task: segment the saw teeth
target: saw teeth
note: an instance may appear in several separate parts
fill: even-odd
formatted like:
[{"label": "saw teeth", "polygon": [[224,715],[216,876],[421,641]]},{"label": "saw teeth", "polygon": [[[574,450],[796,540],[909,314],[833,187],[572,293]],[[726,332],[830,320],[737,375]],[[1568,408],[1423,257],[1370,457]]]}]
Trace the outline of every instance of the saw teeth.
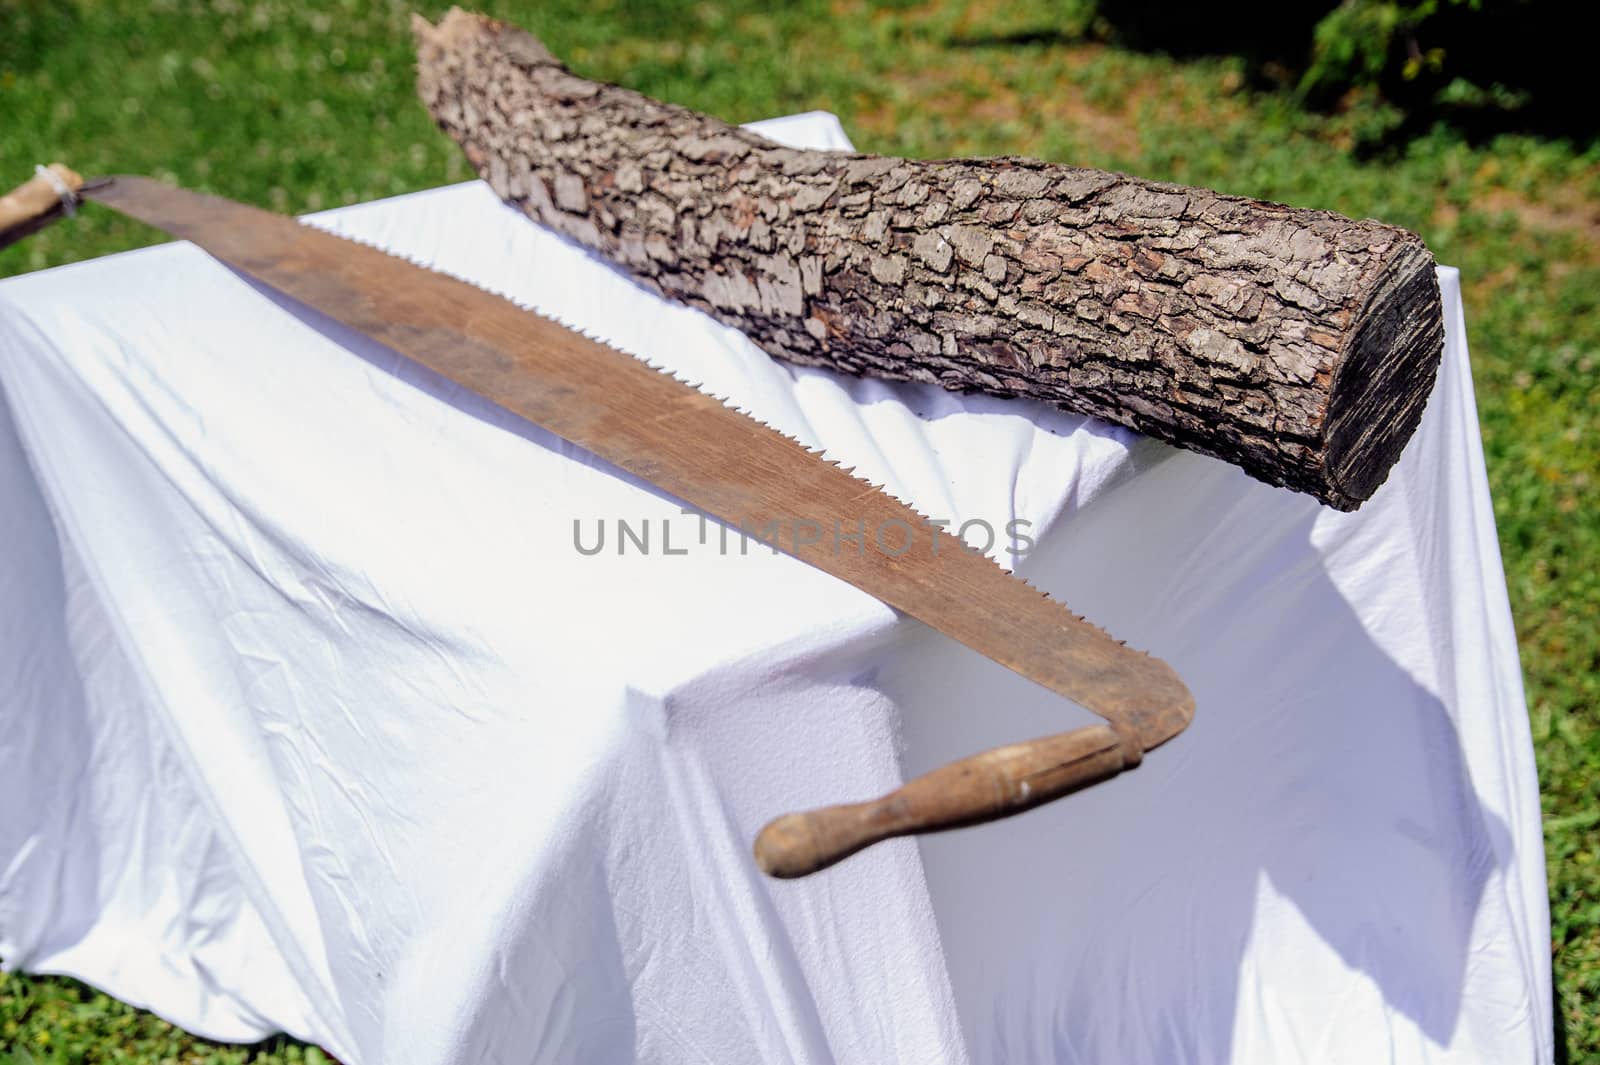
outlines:
[{"label": "saw teeth", "polygon": [[[736,405],[732,400],[703,390],[674,371],[637,353],[629,351],[575,323],[569,322],[516,296],[404,253],[398,253],[365,238],[334,231],[312,222],[300,221],[305,225],[327,235],[361,245],[406,262],[417,268],[446,276],[504,300],[525,312],[577,334],[591,343],[643,363],[649,368],[747,418],[764,430],[780,437],[811,457],[823,458],[823,449],[814,449],[797,437],[771,426],[750,410]],[[883,484],[873,482],[858,475],[854,467],[844,468],[837,461],[824,459],[825,463],[838,469],[857,483],[866,485],[882,494],[924,524],[932,524],[932,520],[913,504],[892,492]],[[1008,571],[994,559],[974,552],[1010,579],[1020,581],[1057,607],[1065,616],[1110,639],[1104,629],[1087,621],[1052,599],[1050,595],[1013,571]],[[1118,645],[1126,647],[1125,641],[1117,640]],[[1148,652],[1137,652],[1150,659]],[[786,367],[793,374],[795,369]]]}]

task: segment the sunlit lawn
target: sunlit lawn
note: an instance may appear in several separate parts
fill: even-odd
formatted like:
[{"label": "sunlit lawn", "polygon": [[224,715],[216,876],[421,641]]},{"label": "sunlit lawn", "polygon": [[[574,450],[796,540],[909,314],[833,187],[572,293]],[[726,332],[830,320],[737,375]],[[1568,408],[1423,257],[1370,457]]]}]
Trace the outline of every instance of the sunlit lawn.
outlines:
[{"label": "sunlit lawn", "polygon": [[[1441,261],[1462,268],[1469,333],[1500,536],[1521,646],[1544,797],[1559,1004],[1573,1061],[1600,1054],[1600,885],[1596,841],[1600,836],[1600,497],[1600,149],[1508,135],[1476,146],[1443,129],[1361,162],[1354,150],[1386,122],[1384,111],[1357,98],[1338,116],[1306,116],[1281,97],[1249,91],[1237,59],[1182,61],[1078,41],[1086,19],[1068,2],[874,8],[859,2],[768,4],[548,0],[483,6],[536,32],[577,70],[738,121],[815,108],[836,111],[861,149],[906,155],[1031,154],[1382,219],[1420,231]],[[354,202],[465,179],[469,170],[412,97],[407,19],[412,5],[390,2],[0,0],[0,181],[21,181],[37,162],[59,159],[84,172],[144,172],[288,212]],[[244,1051],[213,1047],[69,982],[7,975],[0,987],[0,1061],[245,1061]],[[58,226],[0,254],[0,276],[150,243],[160,236],[94,208],[68,226]],[[308,1050],[282,1042],[249,1052],[259,1062],[315,1061]]]}]

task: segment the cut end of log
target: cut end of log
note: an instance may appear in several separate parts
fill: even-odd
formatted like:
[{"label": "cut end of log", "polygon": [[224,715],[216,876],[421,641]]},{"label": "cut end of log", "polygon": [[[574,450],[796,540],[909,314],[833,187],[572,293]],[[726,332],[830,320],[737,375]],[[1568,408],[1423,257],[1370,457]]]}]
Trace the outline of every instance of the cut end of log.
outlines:
[{"label": "cut end of log", "polygon": [[1443,314],[1434,258],[1419,239],[1407,233],[1386,258],[1336,366],[1324,428],[1326,490],[1321,494],[1324,501],[1340,510],[1353,511],[1381,486],[1417,427],[1434,385],[1443,348]]}]

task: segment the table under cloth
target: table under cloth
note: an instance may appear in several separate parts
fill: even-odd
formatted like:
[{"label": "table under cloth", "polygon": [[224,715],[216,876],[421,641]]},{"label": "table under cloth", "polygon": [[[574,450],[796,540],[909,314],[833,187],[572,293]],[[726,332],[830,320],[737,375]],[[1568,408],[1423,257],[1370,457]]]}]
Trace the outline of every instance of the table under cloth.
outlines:
[{"label": "table under cloth", "polygon": [[[875,847],[819,876],[779,883],[756,872],[748,845],[766,819],[793,809],[874,795],[951,758],[1095,720],[824,573],[703,524],[674,500],[178,242],[0,282],[0,957],[9,968],[73,974],[204,1035],[245,1041],[286,1029],[354,1065],[501,1062],[1513,1062],[1552,1058],[1549,938],[1537,788],[1517,656],[1482,459],[1456,272],[1440,270],[1448,327],[1442,372],[1421,427],[1385,487],[1356,514],[1340,514],[1218,462],[1047,407],[784,366],[696,311],[665,302],[503,205],[478,182],[323,213],[314,222],[476,281],[646,356],[816,447],[979,541],[997,529],[996,556],[1117,635],[1170,661],[1197,696],[1196,722],[1134,772],[1003,824]],[[849,147],[835,118],[815,113],[757,126],[800,146]],[[1005,553],[1012,520],[1037,544],[1020,559]]]}]

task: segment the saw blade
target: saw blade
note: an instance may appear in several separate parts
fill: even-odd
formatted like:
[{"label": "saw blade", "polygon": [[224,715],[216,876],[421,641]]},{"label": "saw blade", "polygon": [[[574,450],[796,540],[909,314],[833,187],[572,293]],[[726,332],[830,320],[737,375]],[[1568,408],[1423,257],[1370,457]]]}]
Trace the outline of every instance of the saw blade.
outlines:
[{"label": "saw blade", "polygon": [[137,177],[114,177],[85,185],[84,196],[197,245],[215,257],[653,485],[734,529],[756,532],[800,524],[826,532],[868,530],[858,550],[841,550],[832,535],[776,537],[775,547],[854,586],[1106,719],[1146,751],[1182,731],[1193,715],[1193,697],[1173,670],[1158,659],[1127,647],[979,552],[965,548],[913,508],[770,427],[626,353],[462,280],[271,212]]}]

